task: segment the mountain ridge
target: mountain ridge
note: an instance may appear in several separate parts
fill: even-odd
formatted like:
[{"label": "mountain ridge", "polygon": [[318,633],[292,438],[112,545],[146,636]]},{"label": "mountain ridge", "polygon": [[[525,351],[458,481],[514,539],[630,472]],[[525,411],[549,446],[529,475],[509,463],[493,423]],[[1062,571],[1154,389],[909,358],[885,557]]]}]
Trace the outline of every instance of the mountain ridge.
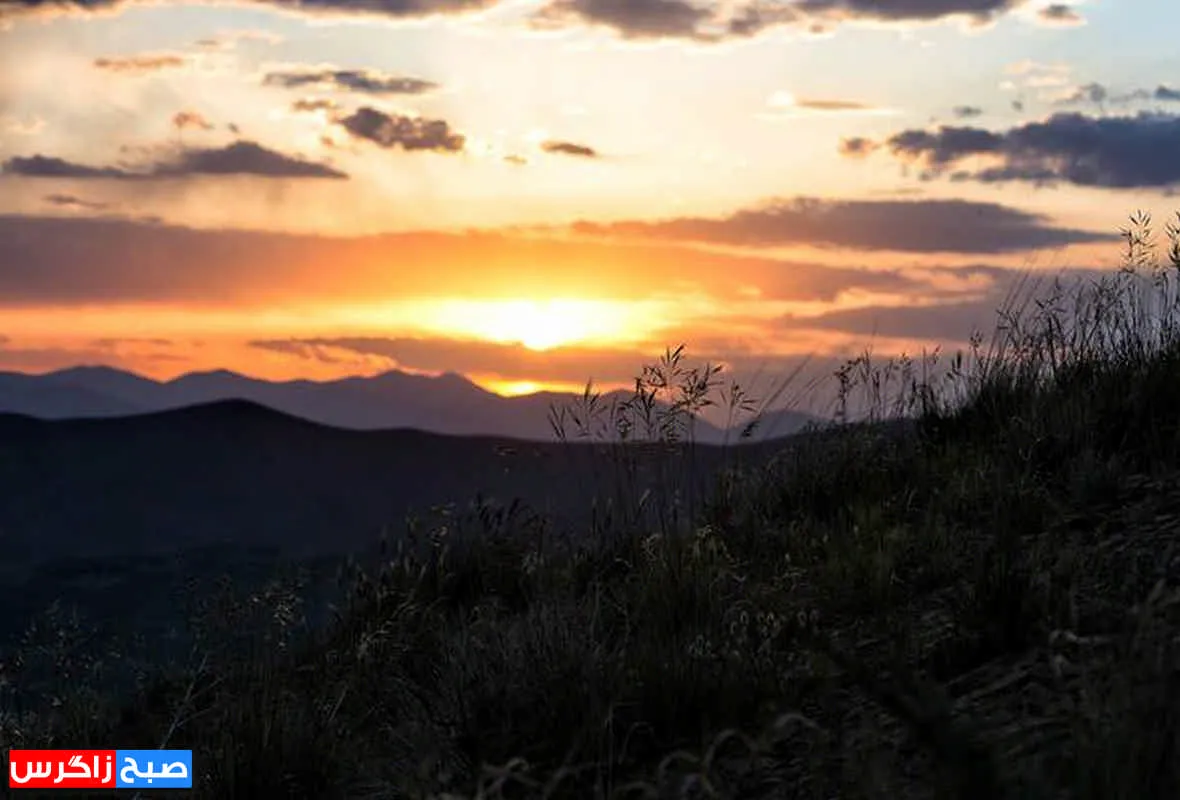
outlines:
[{"label": "mountain ridge", "polygon": [[[43,373],[0,372],[0,411],[45,419],[101,418],[139,415],[237,398],[251,401],[285,414],[332,427],[356,430],[415,429],[458,436],[498,436],[529,441],[552,441],[557,438],[549,425],[550,404],[577,399],[575,394],[548,391],[513,397],[498,396],[453,371],[432,377],[392,369],[372,376],[350,376],[338,379],[270,381],[223,369],[187,373],[162,382],[131,371],[103,365],[81,365]],[[758,427],[754,439],[773,438],[790,435],[821,418],[799,412],[784,410],[766,413],[768,424]],[[744,422],[725,429],[698,417],[694,433],[698,441],[717,444],[736,440]]]}]

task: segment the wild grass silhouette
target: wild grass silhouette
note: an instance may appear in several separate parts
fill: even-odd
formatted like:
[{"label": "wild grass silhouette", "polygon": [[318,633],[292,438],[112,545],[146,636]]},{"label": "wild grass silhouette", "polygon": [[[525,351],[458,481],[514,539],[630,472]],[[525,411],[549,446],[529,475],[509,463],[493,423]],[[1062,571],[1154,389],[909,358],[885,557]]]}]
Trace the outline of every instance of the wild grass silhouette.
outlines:
[{"label": "wild grass silhouette", "polygon": [[[1166,259],[1157,261],[1149,216],[1138,214],[1126,230],[1126,267],[1093,284],[1023,284],[1000,311],[995,333],[942,364],[939,353],[881,361],[868,352],[839,371],[838,425],[792,438],[768,467],[733,465],[708,489],[684,484],[678,465],[693,458],[691,415],[711,401],[756,416],[758,405],[711,366],[689,368],[679,347],[642,372],[630,401],[607,407],[589,385],[580,404],[553,412],[551,422],[570,439],[603,437],[602,511],[580,539],[552,538],[545,519],[520,506],[482,502],[439,514],[388,544],[379,568],[350,563],[338,576],[348,595],[327,626],[307,625],[297,581],[281,580],[245,597],[229,582],[194,609],[190,664],[140,663],[118,650],[80,657],[81,622],[61,613],[43,619],[4,661],[0,734],[6,747],[192,747],[198,797],[638,798],[917,797],[1146,798],[1180,794],[1180,561],[1176,552],[1180,522],[1180,228],[1168,225]],[[105,689],[113,668],[132,669],[136,687],[130,700]],[[37,663],[57,680],[31,683]]]}]

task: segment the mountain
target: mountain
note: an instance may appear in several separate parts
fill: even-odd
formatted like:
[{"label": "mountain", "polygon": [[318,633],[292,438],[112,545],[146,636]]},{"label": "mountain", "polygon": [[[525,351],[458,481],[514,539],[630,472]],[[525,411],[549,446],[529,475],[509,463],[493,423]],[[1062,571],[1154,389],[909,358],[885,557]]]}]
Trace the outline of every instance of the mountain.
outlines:
[{"label": "mountain", "polygon": [[6,372],[0,374],[0,412],[21,413],[48,419],[78,417],[99,417],[140,413],[147,409],[132,402],[127,401],[81,382],[72,374],[33,375]]},{"label": "mountain", "polygon": [[[205,546],[276,547],[287,553],[342,552],[372,542],[384,525],[400,531],[406,516],[449,502],[464,503],[481,494],[507,502],[518,498],[557,519],[576,522],[588,513],[597,478],[610,466],[600,447],[519,441],[493,437],[457,437],[412,430],[355,431],[324,426],[247,401],[231,400],[136,416],[48,421],[0,413],[0,534],[7,563],[33,563],[67,556],[91,558],[171,552]],[[704,445],[692,463],[703,477],[736,452],[758,455],[774,446],[750,444],[730,452]],[[675,469],[688,469],[688,459],[681,459]],[[665,473],[649,472],[652,482]]]},{"label": "mountain", "polygon": [[[163,382],[108,367],[84,366],[38,375],[0,372],[0,411],[47,419],[124,416],[232,399],[250,400],[278,411],[334,427],[361,430],[405,428],[455,435],[489,435],[536,441],[552,441],[555,437],[549,423],[549,406],[570,401],[575,396],[549,392],[505,398],[482,389],[461,376],[451,373],[434,377],[391,371],[369,377],[353,377],[321,382],[305,380],[266,381],[223,370],[191,373]],[[783,436],[796,432],[817,418],[793,411],[774,412],[755,430],[755,439]],[[700,419],[696,427],[696,439],[704,444],[736,440],[736,428],[728,433]]]}]

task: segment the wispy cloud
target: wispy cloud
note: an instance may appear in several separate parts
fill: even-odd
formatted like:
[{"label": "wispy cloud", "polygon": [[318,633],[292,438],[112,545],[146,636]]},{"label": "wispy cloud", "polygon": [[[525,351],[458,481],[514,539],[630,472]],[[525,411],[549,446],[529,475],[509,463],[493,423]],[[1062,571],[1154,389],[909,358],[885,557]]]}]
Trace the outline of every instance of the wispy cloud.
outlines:
[{"label": "wispy cloud", "polygon": [[855,249],[921,252],[1004,253],[1067,244],[1109,240],[1107,235],[1052,226],[1044,217],[998,204],[960,200],[872,200],[826,201],[809,198],[798,198],[788,201],[776,201],[719,218],[685,217],[653,221],[625,221],[609,223],[576,222],[574,231],[590,235],[700,242],[735,246],[764,247],[807,244]]},{"label": "wispy cloud", "polygon": [[136,75],[144,75],[169,69],[179,68],[188,63],[188,59],[183,55],[174,53],[152,53],[127,56],[101,57],[94,60],[93,65],[98,69],[116,73]]},{"label": "wispy cloud", "polygon": [[329,67],[313,68],[291,68],[269,72],[264,76],[263,84],[288,88],[305,88],[310,87],[333,88],[375,95],[418,95],[438,89],[438,84],[424,79],[389,74],[376,70],[344,69]]},{"label": "wispy cloud", "polygon": [[182,130],[191,128],[208,131],[215,127],[204,116],[197,112],[185,110],[178,112],[173,116],[172,121],[173,126],[178,130]]},{"label": "wispy cloud", "polygon": [[42,200],[51,205],[67,209],[92,211],[97,210],[103,210],[109,208],[110,204],[101,202],[89,201],[70,194],[53,193],[44,196]]}]

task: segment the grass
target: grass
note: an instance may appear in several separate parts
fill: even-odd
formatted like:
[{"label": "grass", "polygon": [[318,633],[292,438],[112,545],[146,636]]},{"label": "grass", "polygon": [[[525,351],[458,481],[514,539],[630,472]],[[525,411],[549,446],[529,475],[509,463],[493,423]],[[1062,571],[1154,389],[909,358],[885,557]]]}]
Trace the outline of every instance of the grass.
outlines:
[{"label": "grass", "polygon": [[[1180,410],[1180,230],[1169,224],[1166,259],[1157,263],[1148,217],[1137,214],[1126,231],[1126,268],[1094,284],[1024,284],[1005,304],[990,342],[977,335],[966,353],[880,360],[867,353],[839,370],[838,425],[791,439],[768,465],[753,467],[736,458],[707,491],[691,482],[692,414],[717,401],[733,415],[756,415],[759,406],[714,367],[688,368],[683,349],[670,350],[638,378],[630,401],[610,406],[588,386],[579,404],[552,413],[556,429],[572,439],[591,439],[610,456],[600,477],[602,502],[591,531],[565,539],[529,509],[483,502],[441,512],[386,546],[380,566],[348,564],[338,576],[346,595],[327,626],[306,625],[297,582],[279,580],[251,597],[228,583],[194,609],[192,658],[187,664],[140,662],[121,649],[80,656],[81,622],[57,612],[39,623],[0,668],[0,738],[7,747],[192,747],[200,797],[581,798],[800,797],[1135,798],[1180,796]],[[129,698],[108,689],[115,667],[136,678]],[[36,664],[59,680],[35,684]]]}]

